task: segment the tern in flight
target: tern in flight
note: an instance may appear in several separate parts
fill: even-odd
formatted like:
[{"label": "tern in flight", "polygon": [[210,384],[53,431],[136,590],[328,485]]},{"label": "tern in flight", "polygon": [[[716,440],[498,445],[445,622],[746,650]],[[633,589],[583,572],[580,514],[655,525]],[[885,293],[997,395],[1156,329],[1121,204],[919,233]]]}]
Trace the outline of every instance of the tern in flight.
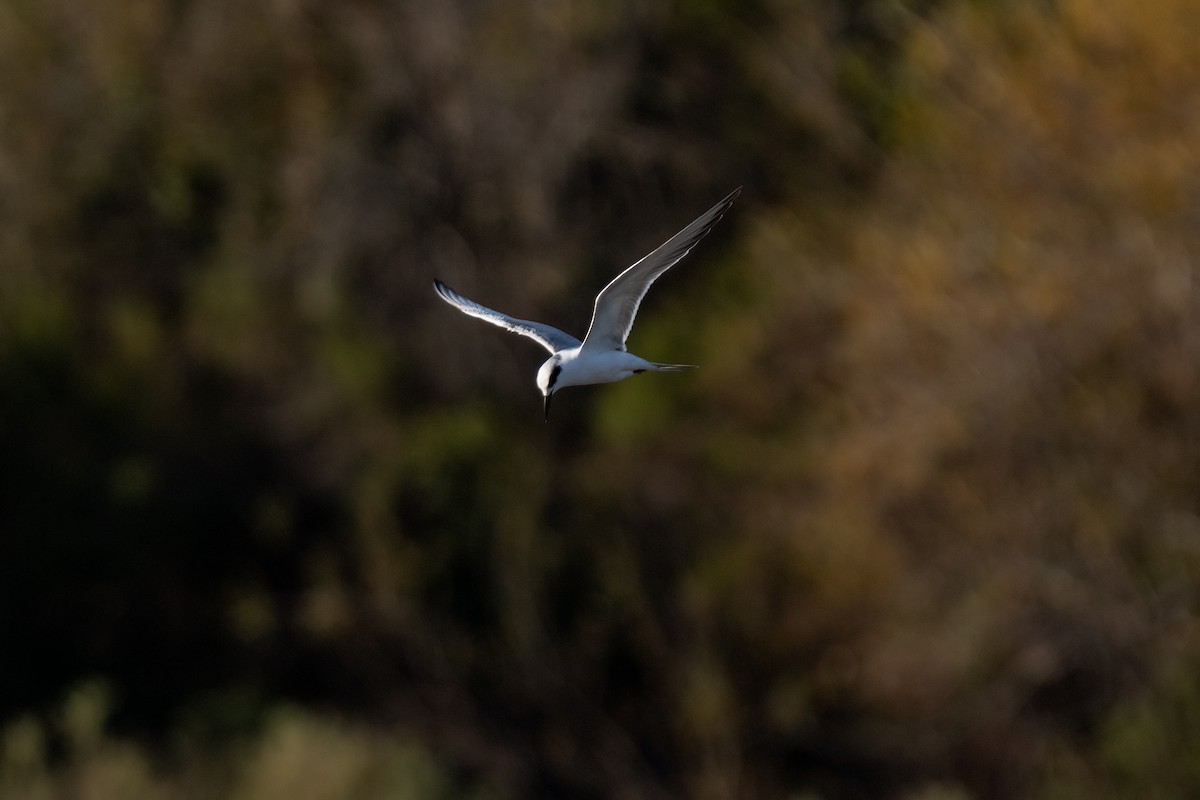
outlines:
[{"label": "tern in flight", "polygon": [[653,251],[620,273],[596,296],[590,328],[582,341],[548,324],[519,319],[486,307],[456,292],[439,280],[434,279],[434,287],[440,297],[464,313],[535,340],[552,354],[538,370],[537,385],[544,397],[544,412],[547,420],[552,396],[561,388],[618,381],[646,371],[665,372],[679,371],[694,366],[651,362],[627,352],[625,343],[642,300],[653,282],[668,269],[680,261],[709,231],[728,209],[741,191],[740,187]]}]

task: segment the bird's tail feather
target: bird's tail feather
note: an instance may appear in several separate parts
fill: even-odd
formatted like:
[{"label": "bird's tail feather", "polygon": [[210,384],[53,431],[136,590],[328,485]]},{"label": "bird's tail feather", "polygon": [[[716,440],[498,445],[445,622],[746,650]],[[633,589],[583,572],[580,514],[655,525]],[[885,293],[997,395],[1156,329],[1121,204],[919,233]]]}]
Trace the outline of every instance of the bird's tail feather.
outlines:
[{"label": "bird's tail feather", "polygon": [[654,371],[673,372],[677,372],[689,369],[697,368],[696,365],[678,364],[653,363]]}]

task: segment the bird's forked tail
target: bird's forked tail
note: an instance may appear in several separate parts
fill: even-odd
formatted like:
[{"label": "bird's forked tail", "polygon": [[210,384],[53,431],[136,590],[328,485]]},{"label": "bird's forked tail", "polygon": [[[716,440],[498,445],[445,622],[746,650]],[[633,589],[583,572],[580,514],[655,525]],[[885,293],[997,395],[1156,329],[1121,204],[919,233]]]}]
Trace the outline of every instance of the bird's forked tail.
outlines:
[{"label": "bird's forked tail", "polygon": [[697,365],[677,364],[668,364],[651,362],[655,371],[668,372],[677,372],[689,369],[697,368]]}]

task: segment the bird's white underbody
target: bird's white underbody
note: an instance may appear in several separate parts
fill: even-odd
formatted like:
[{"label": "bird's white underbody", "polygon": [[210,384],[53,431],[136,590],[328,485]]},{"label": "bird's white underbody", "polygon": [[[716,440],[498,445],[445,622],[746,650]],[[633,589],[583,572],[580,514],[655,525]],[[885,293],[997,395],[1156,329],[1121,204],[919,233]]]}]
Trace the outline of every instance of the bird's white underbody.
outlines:
[{"label": "bird's white underbody", "polygon": [[664,272],[683,258],[726,212],[741,191],[740,187],[652,252],[619,274],[596,296],[591,326],[582,341],[550,325],[515,318],[484,306],[454,291],[439,280],[434,280],[435,291],[447,302],[467,314],[536,340],[552,354],[538,371],[537,384],[544,397],[544,407],[547,418],[551,398],[556,391],[565,387],[615,382],[645,371],[679,371],[692,365],[666,364],[648,361],[626,351],[625,344],[641,302],[652,283]]}]

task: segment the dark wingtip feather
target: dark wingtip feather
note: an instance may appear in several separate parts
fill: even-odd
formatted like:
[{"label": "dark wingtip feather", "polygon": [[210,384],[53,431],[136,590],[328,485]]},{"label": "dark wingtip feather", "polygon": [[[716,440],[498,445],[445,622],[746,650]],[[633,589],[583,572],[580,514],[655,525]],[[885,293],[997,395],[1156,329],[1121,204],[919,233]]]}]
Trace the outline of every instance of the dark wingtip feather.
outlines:
[{"label": "dark wingtip feather", "polygon": [[448,302],[457,305],[456,298],[460,296],[452,289],[439,279],[433,279],[434,288],[438,295]]}]

